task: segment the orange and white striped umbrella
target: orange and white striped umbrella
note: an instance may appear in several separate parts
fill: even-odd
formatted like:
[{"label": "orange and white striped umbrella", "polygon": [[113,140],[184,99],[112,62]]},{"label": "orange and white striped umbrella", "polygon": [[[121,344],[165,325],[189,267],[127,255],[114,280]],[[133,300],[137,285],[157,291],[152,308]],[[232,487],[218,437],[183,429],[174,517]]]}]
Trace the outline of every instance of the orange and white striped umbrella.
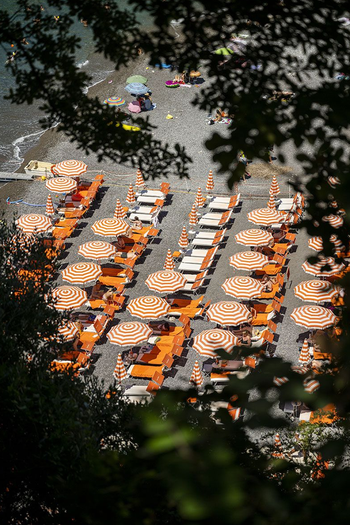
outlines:
[{"label": "orange and white striped umbrella", "polygon": [[203,383],[204,382],[203,378],[199,365],[198,361],[195,361],[195,363],[190,379],[189,383],[193,383],[198,387],[200,387]]},{"label": "orange and white striped umbrella", "polygon": [[269,260],[267,256],[258,252],[250,251],[246,251],[244,252],[239,252],[230,257],[230,265],[237,269],[250,270],[259,270],[268,264],[269,264]]},{"label": "orange and white striped umbrella", "polygon": [[126,202],[130,204],[134,204],[136,202],[135,193],[133,189],[133,188],[132,184],[130,184],[127,195],[126,200]]},{"label": "orange and white striped umbrella", "polygon": [[113,218],[116,219],[124,219],[124,218],[126,215],[126,213],[123,208],[121,204],[119,199],[117,199],[116,206]]},{"label": "orange and white striped umbrella", "polygon": [[285,376],[281,377],[274,376],[273,381],[273,382],[275,386],[281,386],[289,381],[289,378]]},{"label": "orange and white striped umbrella", "polygon": [[70,341],[74,339],[79,332],[79,328],[75,322],[69,321],[69,322],[62,324],[58,329],[58,331],[59,335],[63,337],[66,341]]},{"label": "orange and white striped umbrella", "polygon": [[345,266],[343,263],[336,263],[333,257],[320,257],[320,260],[314,264],[310,264],[307,260],[303,263],[302,267],[305,272],[313,275],[321,277],[325,277],[335,275],[343,270]]},{"label": "orange and white striped umbrella", "polygon": [[147,340],[152,335],[152,330],[147,324],[139,322],[123,322],[115,326],[107,333],[107,337],[111,343],[116,345],[125,346],[136,345]]},{"label": "orange and white striped umbrella", "polygon": [[164,270],[171,271],[175,269],[175,264],[174,262],[172,253],[170,249],[168,249],[166,259],[163,268]]},{"label": "orange and white striped umbrella", "polygon": [[294,289],[295,296],[305,301],[325,302],[325,301],[329,302],[333,298],[338,295],[341,290],[341,288],[327,281],[319,280],[310,280],[299,283]]},{"label": "orange and white striped umbrella", "polygon": [[87,300],[87,293],[83,290],[77,287],[73,286],[61,286],[54,289],[52,293],[52,297],[55,302],[54,307],[58,310],[67,310],[80,308]]},{"label": "orange and white striped umbrella", "polygon": [[188,236],[186,228],[186,226],[183,226],[183,227],[180,238],[179,237],[178,245],[182,248],[186,248],[189,244]]},{"label": "orange and white striped umbrella", "polygon": [[46,204],[45,214],[50,216],[55,214],[55,211],[52,200],[51,196],[49,193]]},{"label": "orange and white striped umbrella", "polygon": [[228,353],[232,352],[234,347],[239,345],[239,341],[237,337],[229,331],[221,329],[210,329],[203,331],[194,338],[192,347],[201,355],[207,357],[213,358],[217,358],[216,350],[223,349]]},{"label": "orange and white striped umbrella", "polygon": [[327,180],[329,184],[332,188],[335,188],[335,186],[341,184],[341,182],[339,178],[335,176],[329,176],[327,179]]},{"label": "orange and white striped umbrella", "polygon": [[[317,251],[322,251],[323,249],[323,240],[321,236],[316,236],[314,237],[313,237],[308,240],[308,244],[309,248],[314,250]],[[335,249],[337,249],[341,250],[345,248],[342,242],[335,233],[330,236],[330,240],[334,245]]]},{"label": "orange and white striped umbrella", "polygon": [[321,219],[325,222],[327,222],[334,228],[339,228],[343,225],[344,221],[342,217],[338,215],[331,214],[327,216],[325,216]]},{"label": "orange and white striped umbrella", "polygon": [[145,182],[143,178],[142,173],[140,169],[137,170],[135,186],[139,188],[145,186]]},{"label": "orange and white striped umbrella", "polygon": [[273,176],[269,192],[270,194],[271,195],[276,196],[280,193],[280,189],[278,184],[276,176]]},{"label": "orange and white striped umbrella", "polygon": [[197,212],[196,204],[194,203],[192,206],[191,212],[190,213],[189,224],[192,226],[196,225],[198,223],[198,219]]},{"label": "orange and white striped umbrella", "polygon": [[125,234],[129,230],[130,226],[122,219],[106,218],[105,219],[101,219],[95,222],[91,227],[95,234],[107,237],[114,237]]},{"label": "orange and white striped umbrella", "polygon": [[113,375],[116,380],[120,383],[127,378],[127,374],[124,363],[123,364],[122,358],[120,352],[118,355],[116,366]]},{"label": "orange and white striped umbrella", "polygon": [[265,284],[258,280],[250,277],[237,276],[232,278],[226,279],[222,286],[221,286],[225,293],[232,296],[236,298],[245,299],[249,299],[256,298],[260,297],[264,289]]},{"label": "orange and white striped umbrella", "polygon": [[55,178],[47,179],[46,184],[46,188],[50,191],[54,192],[55,193],[70,193],[76,190],[77,188],[77,183],[74,179],[66,177],[59,177]]},{"label": "orange and white striped umbrella", "polygon": [[84,162],[80,161],[72,160],[67,160],[56,164],[52,166],[51,170],[54,174],[62,176],[71,177],[75,177],[79,176],[87,171],[88,166]]},{"label": "orange and white striped umbrella", "polygon": [[270,194],[269,201],[267,203],[267,207],[272,210],[276,211],[275,197],[274,196],[271,192]]},{"label": "orange and white striped umbrella", "polygon": [[304,339],[304,340],[299,356],[298,362],[303,365],[307,365],[311,363],[312,359],[310,354],[309,347],[307,339]]},{"label": "orange and white striped umbrella", "polygon": [[275,449],[273,453],[272,451],[272,455],[273,457],[284,458],[284,454],[283,452],[282,445],[279,434],[277,432],[275,435],[274,443],[274,447]]},{"label": "orange and white striped umbrella", "polygon": [[209,171],[207,182],[206,185],[206,191],[209,192],[213,190],[214,189],[214,185],[213,176],[212,170]]},{"label": "orange and white striped umbrella", "polygon": [[163,271],[158,271],[149,275],[145,282],[149,289],[162,293],[170,293],[179,290],[184,287],[187,281],[185,277],[180,273],[175,271],[171,271],[161,270]]},{"label": "orange and white striped umbrella", "polygon": [[319,381],[314,378],[306,378],[303,382],[304,390],[308,393],[313,393],[320,388],[320,384]]},{"label": "orange and white striped umbrella", "polygon": [[20,218],[16,220],[16,226],[25,233],[35,233],[44,232],[48,230],[48,229],[52,227],[52,223],[50,218],[44,215],[40,214],[24,214]]},{"label": "orange and white striped umbrella", "polygon": [[246,215],[248,219],[252,223],[264,226],[268,226],[277,223],[282,223],[285,219],[285,215],[280,212],[273,210],[269,208],[259,208],[261,209],[256,209]]},{"label": "orange and white striped umbrella", "polygon": [[207,316],[209,320],[217,323],[223,325],[230,326],[234,326],[251,321],[251,313],[249,309],[244,305],[240,303],[232,301],[220,301],[209,306],[207,312]]},{"label": "orange and white striped umbrella", "polygon": [[112,244],[105,241],[91,241],[79,246],[78,253],[86,258],[97,260],[108,259],[115,255],[117,249]]},{"label": "orange and white striped umbrella", "polygon": [[92,282],[96,281],[102,273],[101,266],[95,263],[89,262],[82,262],[76,263],[70,265],[61,272],[62,279],[72,284],[76,284],[85,285]]},{"label": "orange and white striped umbrella", "polygon": [[169,310],[170,306],[165,299],[155,296],[141,296],[130,301],[127,307],[128,310],[131,314],[141,318],[148,319],[156,319],[166,314]]},{"label": "orange and white striped umbrella", "polygon": [[272,234],[266,231],[259,229],[247,229],[249,230],[244,230],[235,235],[235,239],[237,243],[249,246],[265,246],[272,242],[273,242],[273,238]]},{"label": "orange and white striped umbrella", "polygon": [[198,187],[196,198],[194,203],[198,208],[202,208],[204,206],[205,202],[205,201],[203,197],[202,192],[200,187]]},{"label": "orange and white striped umbrella", "polygon": [[299,326],[305,327],[309,329],[325,329],[333,325],[336,321],[336,317],[332,311],[328,309],[321,306],[308,305],[295,308],[291,314],[291,318],[295,321],[295,323]]}]

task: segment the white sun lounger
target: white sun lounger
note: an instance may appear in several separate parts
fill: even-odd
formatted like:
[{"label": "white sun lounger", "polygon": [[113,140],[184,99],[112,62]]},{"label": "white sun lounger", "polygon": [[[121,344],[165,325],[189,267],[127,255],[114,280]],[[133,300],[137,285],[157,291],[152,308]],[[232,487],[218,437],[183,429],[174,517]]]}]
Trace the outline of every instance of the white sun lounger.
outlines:
[{"label": "white sun lounger", "polygon": [[213,259],[207,260],[209,259],[203,259],[201,263],[193,263],[195,262],[190,263],[182,261],[178,269],[180,271],[196,272],[196,273],[200,272],[209,268],[213,262]]},{"label": "white sun lounger", "polygon": [[185,255],[187,256],[194,257],[201,257],[206,258],[209,254],[211,257],[215,255],[218,249],[218,247],[216,246],[209,250],[203,249],[191,249],[187,251],[186,251]]},{"label": "white sun lounger", "polygon": [[208,270],[206,270],[202,272],[197,274],[188,274],[184,273],[182,274],[186,279],[188,283],[192,283],[192,284],[197,281],[203,280],[206,276],[208,272]]},{"label": "white sun lounger", "polygon": [[135,193],[139,196],[146,197],[156,197],[162,199],[164,199],[166,196],[162,191],[158,190],[140,190],[142,191]]},{"label": "white sun lounger", "polygon": [[134,212],[130,214],[129,218],[130,220],[134,220],[136,217],[142,222],[151,222],[155,219],[153,218],[158,215],[159,211],[158,209],[158,211],[152,214],[142,214],[138,212]]},{"label": "white sun lounger", "polygon": [[225,235],[225,234],[227,230],[226,228],[220,231],[216,232],[211,231],[201,230],[200,231],[196,233],[195,238],[200,238],[213,239],[220,236],[221,235]]},{"label": "white sun lounger", "polygon": [[[136,200],[137,200],[138,203],[142,203],[155,204],[155,202],[161,198],[157,196],[139,195]],[[164,198],[163,196],[162,198]]]},{"label": "white sun lounger", "polygon": [[230,218],[226,218],[219,220],[211,219],[201,218],[198,223],[201,226],[217,227],[218,228],[224,225],[229,219]]},{"label": "white sun lounger", "polygon": [[197,293],[199,289],[203,286],[205,279],[201,279],[201,280],[193,282],[194,283],[187,282],[184,287],[179,290],[179,291],[186,292],[190,292]]},{"label": "white sun lounger", "polygon": [[220,199],[222,198],[215,198],[209,202],[208,206],[210,209],[225,210],[233,209],[234,207],[239,205],[240,199],[240,194],[233,196],[230,198],[223,200]]},{"label": "white sun lounger", "polygon": [[136,206],[133,208],[133,212],[143,214],[150,214],[154,215],[158,210],[158,208],[154,206],[144,206],[140,205],[142,206]]},{"label": "white sun lounger", "polygon": [[146,389],[147,387],[143,385],[134,385],[127,389],[126,389],[122,396],[124,398],[128,401],[135,404],[137,403],[144,402],[150,402],[153,398],[153,397]]}]

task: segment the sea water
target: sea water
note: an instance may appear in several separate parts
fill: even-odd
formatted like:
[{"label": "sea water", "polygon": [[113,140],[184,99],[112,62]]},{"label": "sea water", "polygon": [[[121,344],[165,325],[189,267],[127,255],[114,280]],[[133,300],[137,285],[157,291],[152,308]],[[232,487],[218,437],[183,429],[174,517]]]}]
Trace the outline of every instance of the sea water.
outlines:
[{"label": "sea water", "polygon": [[[0,171],[7,172],[14,172],[19,168],[23,161],[24,154],[37,144],[44,131],[39,124],[39,120],[44,114],[39,110],[40,102],[36,101],[31,105],[23,104],[19,105],[13,104],[4,98],[8,94],[10,87],[15,88],[15,82],[10,71],[5,66],[7,57],[5,51],[0,47],[0,167]],[[81,40],[81,49],[77,49],[76,58],[77,67],[82,68],[91,78],[89,88],[104,80],[114,69],[113,64],[102,57],[94,53],[94,44],[91,30],[78,20],[73,27],[74,32]],[[1,0],[1,9],[13,13],[16,9],[14,0]],[[144,25],[150,25],[150,19],[138,15],[138,21]],[[120,7],[127,7],[127,1],[119,2]],[[48,161],[51,159],[35,159]],[[44,0],[40,5],[45,6]]]}]

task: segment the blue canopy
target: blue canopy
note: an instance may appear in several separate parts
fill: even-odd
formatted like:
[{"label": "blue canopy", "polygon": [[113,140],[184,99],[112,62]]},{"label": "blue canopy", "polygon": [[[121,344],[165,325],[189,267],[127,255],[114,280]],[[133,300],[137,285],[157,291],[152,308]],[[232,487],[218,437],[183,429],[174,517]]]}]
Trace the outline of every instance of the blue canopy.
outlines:
[{"label": "blue canopy", "polygon": [[131,83],[126,86],[125,89],[127,91],[131,94],[134,95],[142,95],[148,92],[149,90],[144,84],[138,83]]}]

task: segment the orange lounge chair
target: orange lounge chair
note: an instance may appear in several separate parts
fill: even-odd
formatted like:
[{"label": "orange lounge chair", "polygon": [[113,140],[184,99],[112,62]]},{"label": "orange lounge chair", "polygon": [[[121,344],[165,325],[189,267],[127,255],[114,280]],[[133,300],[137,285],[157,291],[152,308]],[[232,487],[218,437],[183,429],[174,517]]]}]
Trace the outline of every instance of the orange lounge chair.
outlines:
[{"label": "orange lounge chair", "polygon": [[135,365],[131,365],[128,371],[131,377],[148,378],[152,378],[156,371],[160,374],[162,373],[164,366],[164,365],[159,366],[143,365],[139,365],[133,364]]},{"label": "orange lounge chair", "polygon": [[136,362],[140,363],[144,363],[150,365],[159,365],[163,364],[164,357],[169,354],[171,353],[171,345],[168,345],[168,346],[164,348],[160,348],[157,346],[154,347],[151,352],[147,352]]},{"label": "orange lounge chair", "polygon": [[91,343],[96,343],[100,338],[103,334],[105,330],[110,319],[110,317],[106,315],[101,314],[90,326],[88,329],[83,331],[80,335],[79,343],[80,342],[84,344],[84,342]]},{"label": "orange lounge chair", "polygon": [[112,286],[116,288],[120,286],[120,285],[124,285],[128,283],[132,280],[134,273],[130,268],[124,269],[113,269],[107,268],[109,269],[102,269],[103,273],[98,280],[101,284],[108,286]]}]

